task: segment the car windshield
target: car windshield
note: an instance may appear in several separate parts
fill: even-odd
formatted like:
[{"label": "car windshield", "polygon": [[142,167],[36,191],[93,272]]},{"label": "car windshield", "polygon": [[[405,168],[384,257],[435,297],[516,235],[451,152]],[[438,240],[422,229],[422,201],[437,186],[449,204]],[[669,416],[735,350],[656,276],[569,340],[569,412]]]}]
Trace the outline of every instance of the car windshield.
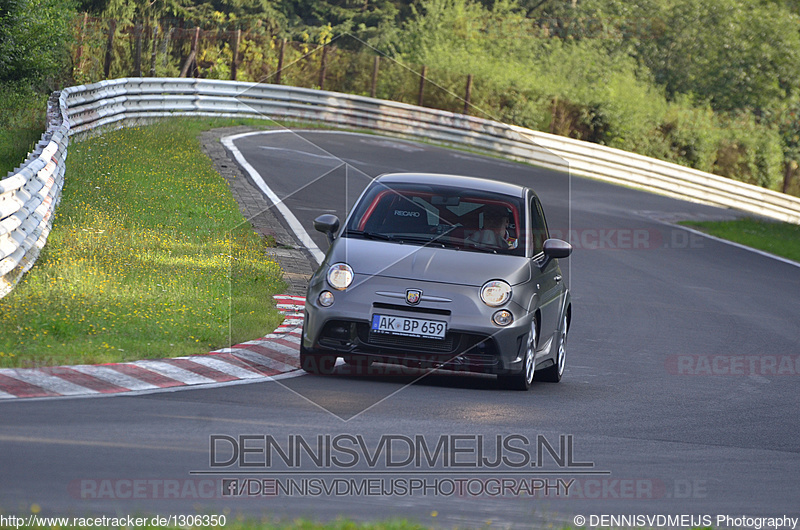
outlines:
[{"label": "car windshield", "polygon": [[376,184],[365,194],[355,208],[343,233],[344,237],[354,237],[390,241],[406,244],[426,245],[480,252],[519,255],[524,255],[525,249],[523,230],[524,222],[524,209],[519,198],[467,189],[439,186],[403,184]]}]

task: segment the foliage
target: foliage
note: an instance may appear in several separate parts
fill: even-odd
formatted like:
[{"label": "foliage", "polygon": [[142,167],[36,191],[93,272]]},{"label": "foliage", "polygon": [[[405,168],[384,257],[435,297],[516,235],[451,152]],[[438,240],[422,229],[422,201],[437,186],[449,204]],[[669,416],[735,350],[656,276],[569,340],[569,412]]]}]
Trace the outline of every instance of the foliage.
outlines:
[{"label": "foliage", "polygon": [[652,38],[640,40],[636,46],[639,59],[652,71],[657,83],[664,85],[670,97],[680,94],[693,94],[702,100],[708,100],[715,109],[726,111],[769,108],[785,98],[800,84],[800,17],[778,6],[730,0],[678,0],[674,2],[659,4],[650,16],[647,33]]},{"label": "foliage", "polygon": [[[607,0],[588,0],[571,9],[563,3],[548,3],[533,25],[513,1],[496,2],[490,7],[466,0],[423,0],[415,10],[415,17],[407,23],[397,49],[405,64],[427,65],[432,86],[424,104],[458,112],[465,74],[472,73],[478,79],[472,101],[487,117],[633,151],[778,190],[783,172],[781,131],[763,111],[758,115],[746,109],[728,113],[715,111],[712,104],[725,100],[721,89],[715,99],[707,95],[660,88],[656,74],[637,60],[637,54],[651,45],[634,26],[629,5]],[[726,94],[747,98],[747,92],[741,87]],[[780,100],[781,94],[775,93],[772,100]],[[765,87],[758,93],[767,98]]]},{"label": "foliage", "polygon": [[68,44],[71,36],[70,27],[75,17],[75,12],[71,0],[0,0],[0,83],[23,82],[38,86],[62,73],[68,57]]},{"label": "foliage", "polygon": [[[335,34],[345,33],[355,35],[362,41],[366,41],[378,45],[385,41],[387,36],[395,33],[397,20],[403,6],[410,3],[394,0],[283,0],[277,3],[289,23],[289,27],[296,35],[310,28],[330,26]],[[362,47],[351,40],[346,43],[356,48]]]},{"label": "foliage", "polygon": [[[461,95],[464,73],[472,73],[482,83],[474,104],[488,116],[530,127],[620,147],[631,145],[657,125],[667,107],[662,94],[648,82],[647,72],[641,70],[633,59],[622,55],[609,55],[600,42],[586,39],[568,42],[532,33],[524,18],[510,2],[496,3],[491,10],[465,0],[427,0],[420,5],[425,10],[406,26],[403,43],[397,46],[406,62],[429,65],[432,79],[444,89]],[[450,82],[441,80],[442,71],[459,72],[459,78]]]}]

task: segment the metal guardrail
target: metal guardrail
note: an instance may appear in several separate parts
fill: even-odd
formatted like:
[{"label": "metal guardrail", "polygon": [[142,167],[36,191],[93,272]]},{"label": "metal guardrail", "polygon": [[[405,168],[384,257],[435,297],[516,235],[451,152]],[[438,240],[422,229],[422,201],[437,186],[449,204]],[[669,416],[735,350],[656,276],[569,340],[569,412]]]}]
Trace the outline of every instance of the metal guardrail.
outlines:
[{"label": "metal guardrail", "polygon": [[0,182],[0,299],[9,293],[24,273],[32,267],[45,244],[52,226],[54,210],[60,199],[64,178],[65,162],[69,140],[68,127],[64,122],[65,109],[61,105],[58,93],[54,93],[48,101],[48,126],[40,141],[24,163]]},{"label": "metal guardrail", "polygon": [[50,107],[55,111],[41,142],[23,165],[0,182],[0,298],[9,292],[24,272],[30,268],[47,238],[63,182],[68,139],[106,126],[121,127],[127,123],[173,116],[249,117],[326,123],[335,126],[373,130],[388,135],[419,140],[428,140],[477,150],[574,174],[637,187],[682,199],[737,209],[800,225],[800,198],[795,197],[673,164],[611,148],[465,115],[372,98],[289,86],[177,78],[124,78],[68,88],[51,98]]}]

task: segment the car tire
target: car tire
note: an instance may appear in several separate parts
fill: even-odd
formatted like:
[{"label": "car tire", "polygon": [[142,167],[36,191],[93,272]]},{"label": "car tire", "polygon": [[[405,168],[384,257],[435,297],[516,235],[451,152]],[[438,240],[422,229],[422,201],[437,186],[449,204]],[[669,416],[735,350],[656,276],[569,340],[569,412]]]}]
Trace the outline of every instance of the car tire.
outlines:
[{"label": "car tire", "polygon": [[536,373],[536,380],[546,382],[557,383],[561,381],[565,366],[565,360],[567,352],[567,344],[568,326],[566,312],[563,317],[558,336],[558,347],[556,351],[556,357],[553,365],[541,370]]},{"label": "car tire", "polygon": [[301,343],[300,348],[300,367],[309,374],[328,375],[333,373],[336,360],[335,356],[324,354],[319,354],[306,349]]},{"label": "car tire", "polygon": [[521,370],[516,374],[499,376],[498,380],[501,386],[507,389],[525,391],[529,390],[534,377],[535,361],[535,354],[537,338],[536,319],[532,317],[530,325],[530,330],[526,342],[526,349]]}]

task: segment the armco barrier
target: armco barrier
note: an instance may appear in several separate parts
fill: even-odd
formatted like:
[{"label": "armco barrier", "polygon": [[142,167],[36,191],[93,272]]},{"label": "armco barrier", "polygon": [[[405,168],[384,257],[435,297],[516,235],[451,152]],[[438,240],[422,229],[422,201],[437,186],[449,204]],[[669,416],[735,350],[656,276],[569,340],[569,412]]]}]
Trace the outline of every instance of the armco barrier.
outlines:
[{"label": "armco barrier", "polygon": [[784,221],[800,224],[800,198],[791,196],[669,163],[607,147],[474,117],[367,97],[278,85],[176,78],[133,78],[105,81],[91,85],[70,87],[51,98],[50,108],[53,112],[42,140],[23,165],[0,182],[0,298],[9,292],[21,276],[33,263],[46,240],[62,187],[69,136],[86,133],[104,126],[119,127],[127,123],[172,116],[250,117],[324,123],[334,126],[369,129],[388,135],[431,141],[464,147],[579,175],[637,187],[679,198],[733,208]]},{"label": "armco barrier", "polygon": [[68,126],[64,121],[65,109],[60,106],[59,94],[55,93],[48,102],[48,127],[41,140],[22,166],[10,173],[8,177],[0,181],[0,298],[9,293],[20,278],[35,262],[48,237],[53,221],[53,213],[59,201],[63,184],[68,141]]}]

